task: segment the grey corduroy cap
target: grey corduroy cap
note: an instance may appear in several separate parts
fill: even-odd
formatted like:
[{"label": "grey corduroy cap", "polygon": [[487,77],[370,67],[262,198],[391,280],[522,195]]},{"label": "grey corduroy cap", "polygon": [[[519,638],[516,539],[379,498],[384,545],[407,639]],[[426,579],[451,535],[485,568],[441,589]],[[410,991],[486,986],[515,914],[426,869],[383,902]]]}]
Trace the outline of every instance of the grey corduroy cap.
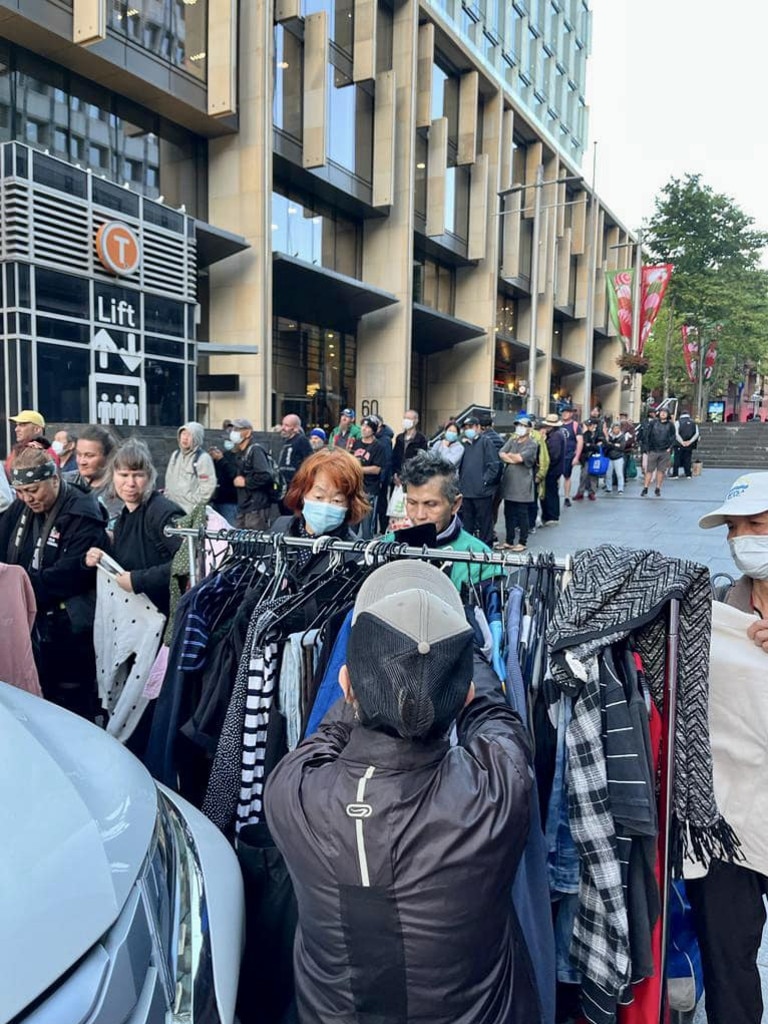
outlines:
[{"label": "grey corduroy cap", "polygon": [[408,739],[426,739],[445,734],[464,704],[473,675],[473,631],[467,622],[458,592],[448,577],[433,566],[419,562],[398,561],[376,570],[362,585],[354,607],[352,628],[347,649],[347,664],[352,687],[363,715],[363,723],[368,727],[388,729]]}]

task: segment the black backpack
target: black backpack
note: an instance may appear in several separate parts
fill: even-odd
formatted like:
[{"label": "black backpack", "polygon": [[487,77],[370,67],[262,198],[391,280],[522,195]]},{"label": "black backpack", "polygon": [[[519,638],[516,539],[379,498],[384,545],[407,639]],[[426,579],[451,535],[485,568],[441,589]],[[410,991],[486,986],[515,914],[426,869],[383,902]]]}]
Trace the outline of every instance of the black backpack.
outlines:
[{"label": "black backpack", "polygon": [[688,417],[684,417],[678,424],[678,433],[681,439],[685,441],[690,441],[694,436],[696,432],[696,426],[692,418]]}]

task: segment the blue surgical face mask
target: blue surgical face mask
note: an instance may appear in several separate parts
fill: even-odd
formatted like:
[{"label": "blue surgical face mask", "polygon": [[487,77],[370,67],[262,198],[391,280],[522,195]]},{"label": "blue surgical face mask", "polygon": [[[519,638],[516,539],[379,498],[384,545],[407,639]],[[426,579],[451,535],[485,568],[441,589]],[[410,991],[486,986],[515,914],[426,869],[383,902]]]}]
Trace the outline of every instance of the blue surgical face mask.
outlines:
[{"label": "blue surgical face mask", "polygon": [[302,510],[305,522],[311,531],[316,535],[320,535],[330,532],[340,526],[346,519],[348,512],[347,508],[325,502],[305,499]]},{"label": "blue surgical face mask", "polygon": [[224,440],[223,445],[224,450],[230,451],[236,446],[231,440],[227,439],[228,440]]},{"label": "blue surgical face mask", "polygon": [[451,443],[455,442],[458,438],[458,433],[453,430],[449,430],[445,432],[445,439]]},{"label": "blue surgical face mask", "polygon": [[474,440],[477,435],[477,431],[473,428],[467,428],[464,432],[465,437],[469,440]]}]

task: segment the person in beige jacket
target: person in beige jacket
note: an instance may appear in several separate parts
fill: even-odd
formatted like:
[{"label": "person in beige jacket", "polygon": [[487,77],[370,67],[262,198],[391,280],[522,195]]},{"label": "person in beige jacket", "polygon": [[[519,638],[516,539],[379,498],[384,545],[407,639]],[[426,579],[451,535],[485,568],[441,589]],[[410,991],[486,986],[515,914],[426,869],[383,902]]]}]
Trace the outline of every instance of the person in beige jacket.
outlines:
[{"label": "person in beige jacket", "polygon": [[178,449],[171,455],[165,475],[165,496],[179,505],[189,514],[197,505],[208,504],[213,495],[217,484],[215,468],[212,458],[203,448],[204,438],[204,427],[199,423],[191,421],[181,426],[178,431]]}]

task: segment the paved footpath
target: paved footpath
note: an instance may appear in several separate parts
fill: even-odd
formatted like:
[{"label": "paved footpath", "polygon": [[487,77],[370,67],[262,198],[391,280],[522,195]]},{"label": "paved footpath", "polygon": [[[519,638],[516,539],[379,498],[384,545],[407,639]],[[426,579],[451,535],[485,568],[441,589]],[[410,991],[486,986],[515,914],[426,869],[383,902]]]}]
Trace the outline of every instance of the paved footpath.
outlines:
[{"label": "paved footpath", "polygon": [[[627,482],[624,493],[599,491],[596,501],[583,500],[566,509],[561,502],[560,525],[541,528],[529,537],[528,551],[533,554],[550,550],[558,557],[602,543],[615,543],[625,547],[655,549],[663,553],[694,560],[707,565],[713,574],[721,572],[735,575],[727,544],[725,527],[703,530],[698,527],[698,518],[720,505],[731,484],[740,474],[739,470],[705,469],[699,478],[666,479],[660,496],[656,497],[651,489],[648,496],[641,497],[642,482],[638,479]],[[499,520],[498,536],[504,540],[503,513]],[[578,479],[575,475],[572,493],[576,492]]]},{"label": "paved footpath", "polygon": [[[709,567],[711,574],[726,573],[732,576],[738,575],[730,557],[724,527],[707,530],[699,529],[698,519],[721,504],[732,483],[742,473],[736,469],[704,469],[701,476],[687,480],[666,479],[659,498],[650,489],[649,496],[641,497],[642,481],[627,481],[623,495],[598,491],[597,501],[575,502],[570,509],[561,506],[560,525],[540,528],[529,538],[528,551],[533,554],[550,550],[558,557],[602,543],[615,543],[626,547],[655,549],[663,553],[695,560]],[[761,967],[764,1003],[767,1009],[762,1024],[768,1024],[768,931],[766,931],[758,960]],[[695,1015],[694,1024],[707,1024],[702,1000]],[[503,515],[499,521],[499,538],[504,539]],[[576,492],[578,480],[575,476],[572,493]]]}]

